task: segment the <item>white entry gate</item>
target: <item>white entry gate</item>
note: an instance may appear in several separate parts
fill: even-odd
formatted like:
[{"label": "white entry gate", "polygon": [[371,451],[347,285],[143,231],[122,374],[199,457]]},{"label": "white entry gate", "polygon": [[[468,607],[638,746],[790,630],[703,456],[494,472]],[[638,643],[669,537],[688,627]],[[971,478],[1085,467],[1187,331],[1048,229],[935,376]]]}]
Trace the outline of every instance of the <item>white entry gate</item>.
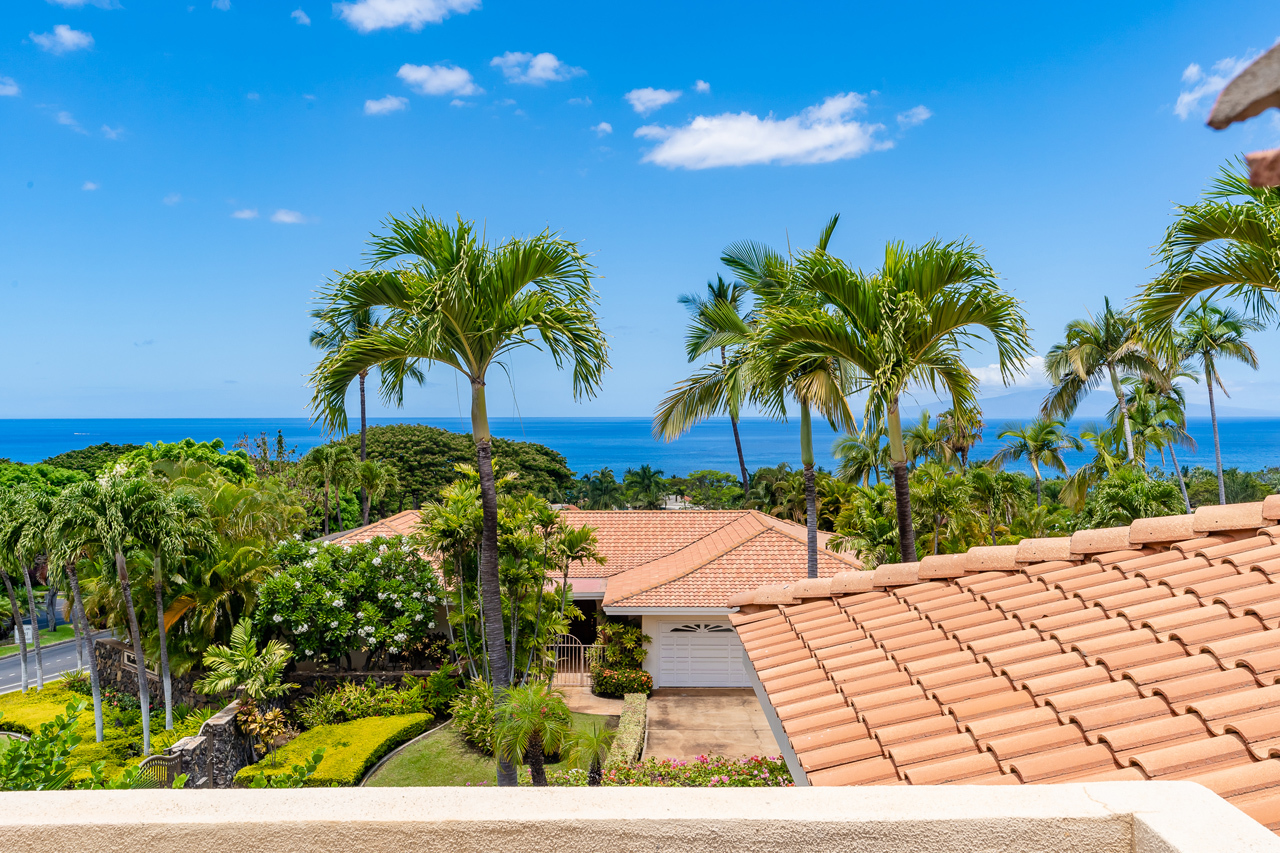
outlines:
[{"label": "white entry gate", "polygon": [[562,687],[590,687],[590,669],[600,648],[594,645],[588,646],[572,635],[560,635],[553,642],[551,647],[554,654],[555,669],[552,681],[553,686]]}]

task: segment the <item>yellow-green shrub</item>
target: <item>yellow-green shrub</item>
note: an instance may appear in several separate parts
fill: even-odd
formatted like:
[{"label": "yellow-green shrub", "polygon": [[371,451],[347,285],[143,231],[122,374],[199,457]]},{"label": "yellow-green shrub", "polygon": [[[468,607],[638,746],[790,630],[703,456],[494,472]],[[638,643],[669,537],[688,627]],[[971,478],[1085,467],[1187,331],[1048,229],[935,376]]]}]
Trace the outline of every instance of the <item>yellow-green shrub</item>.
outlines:
[{"label": "yellow-green shrub", "polygon": [[378,760],[397,746],[424,732],[433,720],[432,714],[421,713],[384,717],[369,717],[341,724],[321,725],[307,731],[277,750],[274,765],[270,757],[239,771],[235,779],[238,786],[248,785],[252,778],[260,773],[273,776],[285,773],[295,764],[300,764],[319,747],[324,747],[326,752],[314,775],[307,780],[307,786],[355,786]]}]

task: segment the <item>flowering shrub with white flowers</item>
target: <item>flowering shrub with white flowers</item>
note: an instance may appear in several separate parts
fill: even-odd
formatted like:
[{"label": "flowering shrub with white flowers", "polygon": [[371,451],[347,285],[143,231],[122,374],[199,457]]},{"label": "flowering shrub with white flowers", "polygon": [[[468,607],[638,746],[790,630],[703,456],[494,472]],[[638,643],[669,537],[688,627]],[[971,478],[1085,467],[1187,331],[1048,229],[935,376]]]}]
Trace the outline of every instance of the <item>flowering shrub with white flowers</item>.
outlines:
[{"label": "flowering shrub with white flowers", "polygon": [[436,614],[444,592],[436,569],[407,538],[377,538],[367,543],[343,545],[288,541],[280,543],[273,554],[280,564],[279,572],[261,586],[253,618],[261,636],[282,638],[293,644],[299,661],[335,661],[350,651],[368,651],[372,656],[405,655],[423,650],[432,635],[443,633],[443,619]]}]

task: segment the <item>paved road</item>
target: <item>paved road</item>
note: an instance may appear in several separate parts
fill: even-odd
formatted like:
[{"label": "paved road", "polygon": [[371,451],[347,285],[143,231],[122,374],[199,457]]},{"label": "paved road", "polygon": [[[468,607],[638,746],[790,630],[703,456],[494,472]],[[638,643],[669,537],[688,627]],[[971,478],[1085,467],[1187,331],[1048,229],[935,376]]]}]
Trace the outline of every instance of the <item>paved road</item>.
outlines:
[{"label": "paved road", "polygon": [[[74,642],[52,648],[42,649],[42,657],[44,665],[44,672],[46,679],[56,675],[76,668],[76,651]],[[0,659],[0,695],[20,689],[21,679],[20,658],[17,654]],[[34,685],[34,655],[29,648],[28,660],[30,682]],[[94,636],[101,637],[110,636],[109,632],[103,632]]]}]

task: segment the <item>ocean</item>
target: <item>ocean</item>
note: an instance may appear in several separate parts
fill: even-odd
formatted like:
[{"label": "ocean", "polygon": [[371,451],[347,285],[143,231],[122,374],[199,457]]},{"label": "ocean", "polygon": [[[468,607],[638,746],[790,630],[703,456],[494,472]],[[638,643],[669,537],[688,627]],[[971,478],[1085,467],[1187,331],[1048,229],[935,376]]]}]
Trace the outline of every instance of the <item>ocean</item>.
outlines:
[{"label": "ocean", "polygon": [[[564,454],[571,469],[580,474],[608,467],[620,478],[625,469],[647,464],[671,477],[709,468],[736,474],[738,467],[728,419],[715,419],[702,424],[670,444],[653,439],[648,418],[494,418],[490,426],[494,436],[543,444]],[[0,457],[31,464],[63,452],[101,443],[142,443],[190,438],[203,442],[221,437],[229,447],[241,436],[266,432],[274,440],[277,430],[283,431],[286,442],[303,453],[326,440],[321,431],[306,418],[226,418],[218,419],[0,419]],[[1224,465],[1251,471],[1280,465],[1280,418],[1234,419],[1220,420]],[[750,417],[739,424],[748,470],[784,462],[799,465],[799,424]],[[1188,430],[1197,443],[1196,450],[1178,449],[1181,464],[1213,466],[1212,428],[1208,419],[1189,419]],[[458,418],[370,418],[370,424],[421,423],[460,432],[469,432],[469,420]],[[835,469],[830,447],[836,436],[827,426],[815,424],[815,454],[818,466]],[[986,440],[974,449],[973,458],[990,456],[1000,444],[996,436],[1000,426],[988,426]],[[1090,453],[1068,453],[1066,459],[1071,470],[1090,459]],[[1013,470],[1030,470],[1023,462],[1009,466]],[[1147,461],[1159,468],[1160,459],[1153,454]]]}]

